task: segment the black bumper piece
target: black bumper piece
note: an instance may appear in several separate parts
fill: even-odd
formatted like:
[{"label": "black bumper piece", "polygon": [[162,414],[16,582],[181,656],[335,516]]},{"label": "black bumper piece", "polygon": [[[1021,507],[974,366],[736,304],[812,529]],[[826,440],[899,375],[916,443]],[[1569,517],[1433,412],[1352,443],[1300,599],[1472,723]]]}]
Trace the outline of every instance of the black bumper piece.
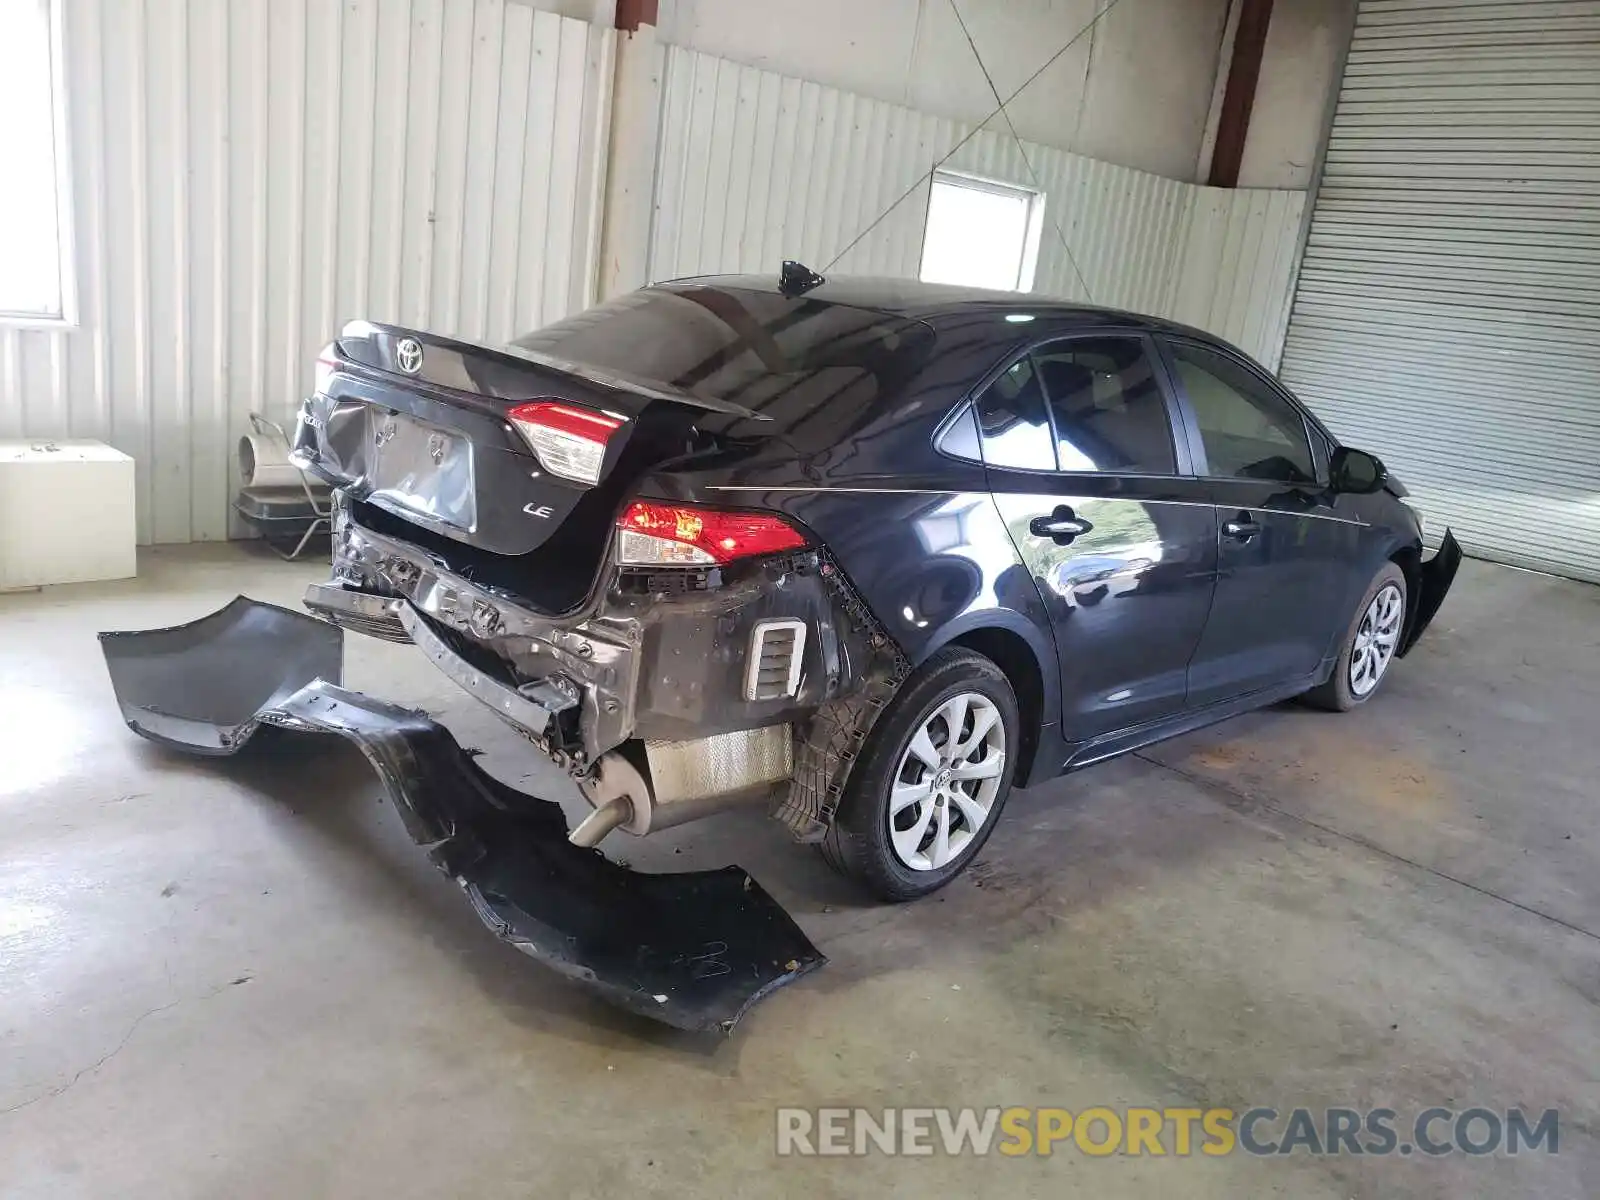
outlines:
[{"label": "black bumper piece", "polygon": [[223,610],[189,625],[146,632],[100,635],[123,716],[133,730],[162,743],[205,754],[232,754],[261,726],[343,736],[357,746],[375,769],[409,833],[438,867],[457,881],[486,926],[522,951],[625,1008],[684,1030],[727,1032],[757,1000],[827,961],[780,906],[740,868],[661,875],[634,872],[569,841],[561,807],[517,791],[486,774],[443,727],[429,717],[338,687],[340,632],[324,622],[240,597]]},{"label": "black bumper piece", "polygon": [[1454,581],[1463,557],[1461,549],[1452,533],[1447,529],[1438,551],[1420,566],[1421,584],[1414,617],[1408,634],[1398,652],[1401,657],[1407,654],[1427,629],[1442,605]]}]

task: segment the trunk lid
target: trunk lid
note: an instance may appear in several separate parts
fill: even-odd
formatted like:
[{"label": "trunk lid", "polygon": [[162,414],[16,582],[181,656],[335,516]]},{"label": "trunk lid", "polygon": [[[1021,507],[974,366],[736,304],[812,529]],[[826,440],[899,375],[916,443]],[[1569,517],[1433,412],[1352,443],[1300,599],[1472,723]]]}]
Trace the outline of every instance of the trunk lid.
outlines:
[{"label": "trunk lid", "polygon": [[[662,461],[697,448],[696,419],[704,415],[751,417],[736,408],[529,353],[466,342],[399,327],[360,322],[348,326],[319,362],[317,393],[307,401],[297,435],[297,448],[325,477],[354,497],[445,537],[501,555],[523,555],[545,546],[570,519],[603,508],[608,521],[626,483]],[[591,483],[564,477],[545,463],[509,417],[520,405],[555,401],[576,412],[609,416],[598,480]]]}]

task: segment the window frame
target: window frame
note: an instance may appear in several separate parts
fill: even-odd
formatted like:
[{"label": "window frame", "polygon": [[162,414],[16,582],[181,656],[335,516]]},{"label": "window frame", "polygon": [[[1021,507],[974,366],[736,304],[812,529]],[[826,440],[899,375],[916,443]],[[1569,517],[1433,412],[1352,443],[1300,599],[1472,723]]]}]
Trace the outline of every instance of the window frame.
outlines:
[{"label": "window frame", "polygon": [[[1020,293],[1031,293],[1037,280],[1037,267],[1040,251],[1047,194],[1037,188],[999,179],[995,179],[951,168],[940,167],[934,171],[929,181],[929,204],[935,187],[942,182],[947,185],[1026,201],[1026,227],[1016,280],[1012,289]],[[927,231],[925,222],[916,277],[920,282],[927,253]]]},{"label": "window frame", "polygon": [[47,25],[47,46],[49,60],[55,203],[57,215],[56,257],[60,288],[60,311],[56,313],[11,312],[0,307],[0,328],[33,329],[73,329],[80,325],[76,245],[75,212],[70,131],[71,127],[63,27],[62,0],[35,0],[43,8]]},{"label": "window frame", "polygon": [[[1328,455],[1320,452],[1323,439],[1334,447],[1339,445],[1297,398],[1262,368],[1240,352],[1225,344],[1183,334],[1163,333],[1156,338],[1173,395],[1178,401],[1191,450],[1191,458],[1196,476],[1204,480],[1223,483],[1237,482],[1324,488],[1328,486]],[[1208,455],[1195,410],[1178,371],[1175,350],[1178,346],[1189,346],[1231,361],[1283,402],[1300,420],[1315,477],[1314,484],[1303,481],[1258,479],[1253,477],[1211,474]]]},{"label": "window frame", "polygon": [[[976,462],[987,469],[1048,478],[1105,478],[1158,481],[1199,478],[1191,443],[1194,437],[1164,350],[1148,330],[1122,327],[1105,327],[1043,334],[1011,352],[979,380],[936,426],[932,441],[936,453],[962,463]],[[1057,464],[1053,469],[1025,468],[990,464],[982,458],[981,422],[975,408],[988,388],[1014,365],[1044,349],[1072,342],[1103,340],[1107,338],[1120,338],[1137,341],[1150,359],[1167,414],[1174,449],[1175,469],[1173,473],[1062,470],[1059,457],[1059,435],[1050,398],[1041,378],[1046,420],[1050,433],[1052,454]],[[963,418],[963,414],[970,414],[981,458],[974,460],[944,448],[945,437]]]}]

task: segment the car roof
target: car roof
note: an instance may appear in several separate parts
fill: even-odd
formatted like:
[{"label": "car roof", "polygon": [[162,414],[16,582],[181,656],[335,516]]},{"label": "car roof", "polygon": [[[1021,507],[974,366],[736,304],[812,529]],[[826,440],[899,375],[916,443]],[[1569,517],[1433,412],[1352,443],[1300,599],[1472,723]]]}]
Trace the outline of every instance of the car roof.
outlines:
[{"label": "car roof", "polygon": [[[1025,314],[1050,321],[1053,327],[1069,326],[1134,328],[1157,332],[1169,332],[1221,344],[1215,335],[1164,319],[1126,311],[1026,293],[966,287],[887,277],[838,275],[803,293],[806,298],[875,310],[910,319],[924,319],[1003,312]],[[781,291],[777,273],[767,274],[732,274],[681,278],[654,285],[659,287],[703,286],[777,294]]]}]

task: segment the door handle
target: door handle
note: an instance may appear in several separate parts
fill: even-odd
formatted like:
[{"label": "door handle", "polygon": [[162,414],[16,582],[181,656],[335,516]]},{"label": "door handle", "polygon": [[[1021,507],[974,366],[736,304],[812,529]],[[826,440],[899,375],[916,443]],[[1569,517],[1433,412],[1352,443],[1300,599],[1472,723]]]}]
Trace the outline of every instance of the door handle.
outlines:
[{"label": "door handle", "polygon": [[1224,522],[1222,529],[1223,535],[1232,540],[1247,543],[1262,532],[1262,526],[1251,518],[1245,513],[1241,513],[1237,518]]},{"label": "door handle", "polygon": [[1057,545],[1069,545],[1077,537],[1093,530],[1093,524],[1076,516],[1070,507],[1062,505],[1057,507],[1049,516],[1036,517],[1030,522],[1029,531],[1035,536],[1052,538]]}]

